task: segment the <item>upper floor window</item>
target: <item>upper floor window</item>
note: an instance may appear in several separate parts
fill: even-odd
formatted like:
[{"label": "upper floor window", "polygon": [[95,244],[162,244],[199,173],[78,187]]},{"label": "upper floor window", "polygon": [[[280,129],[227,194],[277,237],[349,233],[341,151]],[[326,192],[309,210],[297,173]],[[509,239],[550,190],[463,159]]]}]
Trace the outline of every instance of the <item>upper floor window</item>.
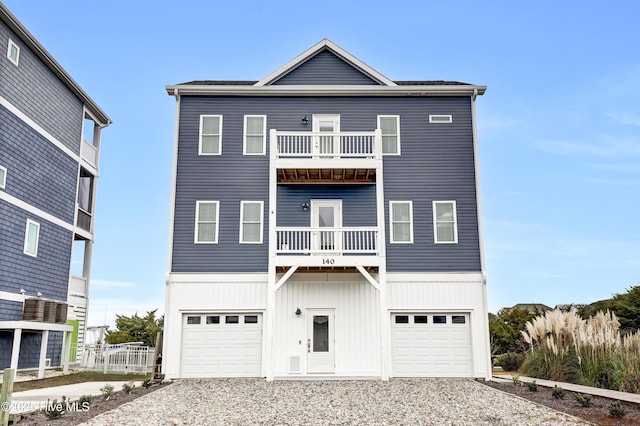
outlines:
[{"label": "upper floor window", "polygon": [[40,224],[31,220],[32,219],[27,219],[26,225],[24,247],[24,254],[35,257],[37,256],[39,237]]},{"label": "upper floor window", "polygon": [[398,115],[378,115],[378,127],[381,131],[382,135],[382,154],[400,154],[400,128],[399,124],[400,118]]},{"label": "upper floor window", "polygon": [[452,123],[452,115],[429,115],[429,123]]},{"label": "upper floor window", "polygon": [[196,201],[195,234],[194,244],[218,244],[219,212],[219,201]]},{"label": "upper floor window", "polygon": [[221,135],[222,135],[222,115],[200,115],[200,122],[199,145],[199,155],[221,155],[222,143]]},{"label": "upper floor window", "polygon": [[390,243],[413,243],[412,214],[412,201],[389,201],[390,219],[390,232],[391,234]]},{"label": "upper floor window", "polygon": [[262,115],[244,115],[244,155],[262,155],[266,154],[266,116]]},{"label": "upper floor window", "polygon": [[19,64],[20,49],[18,45],[10,39],[9,38],[7,52],[7,57],[14,65],[18,66]]},{"label": "upper floor window", "polygon": [[1,166],[0,167],[0,189],[4,189],[6,185],[6,182],[7,170],[5,167]]},{"label": "upper floor window", "polygon": [[434,223],[434,243],[458,243],[457,226],[456,201],[433,201]]},{"label": "upper floor window", "polygon": [[241,201],[241,210],[240,214],[241,218],[240,227],[240,243],[253,244],[261,244],[263,241],[263,201]]}]

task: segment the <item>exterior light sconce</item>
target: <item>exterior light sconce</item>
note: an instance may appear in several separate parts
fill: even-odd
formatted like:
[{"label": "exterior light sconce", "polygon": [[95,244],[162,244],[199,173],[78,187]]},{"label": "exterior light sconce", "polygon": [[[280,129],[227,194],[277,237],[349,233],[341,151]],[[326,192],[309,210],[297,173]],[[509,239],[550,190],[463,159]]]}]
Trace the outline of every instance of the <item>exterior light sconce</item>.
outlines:
[{"label": "exterior light sconce", "polygon": [[301,311],[300,308],[297,308],[295,312],[296,317],[297,316],[300,316],[301,315]]},{"label": "exterior light sconce", "polygon": [[309,204],[305,202],[305,203],[302,204],[302,210],[306,212],[307,210],[308,212]]},{"label": "exterior light sconce", "polygon": [[303,125],[307,125],[309,121],[309,118],[305,115],[302,119],[302,121],[301,119]]}]

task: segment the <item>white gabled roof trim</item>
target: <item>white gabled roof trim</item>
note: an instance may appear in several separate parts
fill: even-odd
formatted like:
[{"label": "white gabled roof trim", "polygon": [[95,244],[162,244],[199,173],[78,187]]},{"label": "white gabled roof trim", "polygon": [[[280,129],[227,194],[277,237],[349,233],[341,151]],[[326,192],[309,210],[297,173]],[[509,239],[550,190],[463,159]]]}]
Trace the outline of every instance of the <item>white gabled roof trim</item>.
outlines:
[{"label": "white gabled roof trim", "polygon": [[334,43],[326,38],[305,51],[283,66],[256,83],[255,86],[259,87],[269,85],[293,70],[323,50],[328,49],[364,74],[386,86],[396,86],[396,83],[386,77]]}]

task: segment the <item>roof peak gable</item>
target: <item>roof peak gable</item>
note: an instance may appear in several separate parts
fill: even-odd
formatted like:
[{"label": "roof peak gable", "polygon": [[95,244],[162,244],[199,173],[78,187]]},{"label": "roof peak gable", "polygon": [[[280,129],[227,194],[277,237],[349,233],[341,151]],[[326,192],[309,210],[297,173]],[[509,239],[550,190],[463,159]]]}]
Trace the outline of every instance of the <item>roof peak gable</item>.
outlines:
[{"label": "roof peak gable", "polygon": [[324,51],[329,51],[371,79],[383,86],[397,86],[397,84],[383,75],[331,41],[325,38],[302,53],[255,84],[255,86],[268,86],[280,79],[317,55]]}]

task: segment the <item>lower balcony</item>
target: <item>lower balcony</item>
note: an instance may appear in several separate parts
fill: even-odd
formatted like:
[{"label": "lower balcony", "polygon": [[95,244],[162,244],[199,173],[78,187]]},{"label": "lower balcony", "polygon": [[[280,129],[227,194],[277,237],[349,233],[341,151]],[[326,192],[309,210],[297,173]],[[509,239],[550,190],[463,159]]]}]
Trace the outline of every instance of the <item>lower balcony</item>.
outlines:
[{"label": "lower balcony", "polygon": [[320,227],[316,228],[306,227],[276,227],[276,233],[275,262],[278,266],[336,267],[371,266],[379,266],[381,253],[378,227],[346,227],[336,228]]}]

